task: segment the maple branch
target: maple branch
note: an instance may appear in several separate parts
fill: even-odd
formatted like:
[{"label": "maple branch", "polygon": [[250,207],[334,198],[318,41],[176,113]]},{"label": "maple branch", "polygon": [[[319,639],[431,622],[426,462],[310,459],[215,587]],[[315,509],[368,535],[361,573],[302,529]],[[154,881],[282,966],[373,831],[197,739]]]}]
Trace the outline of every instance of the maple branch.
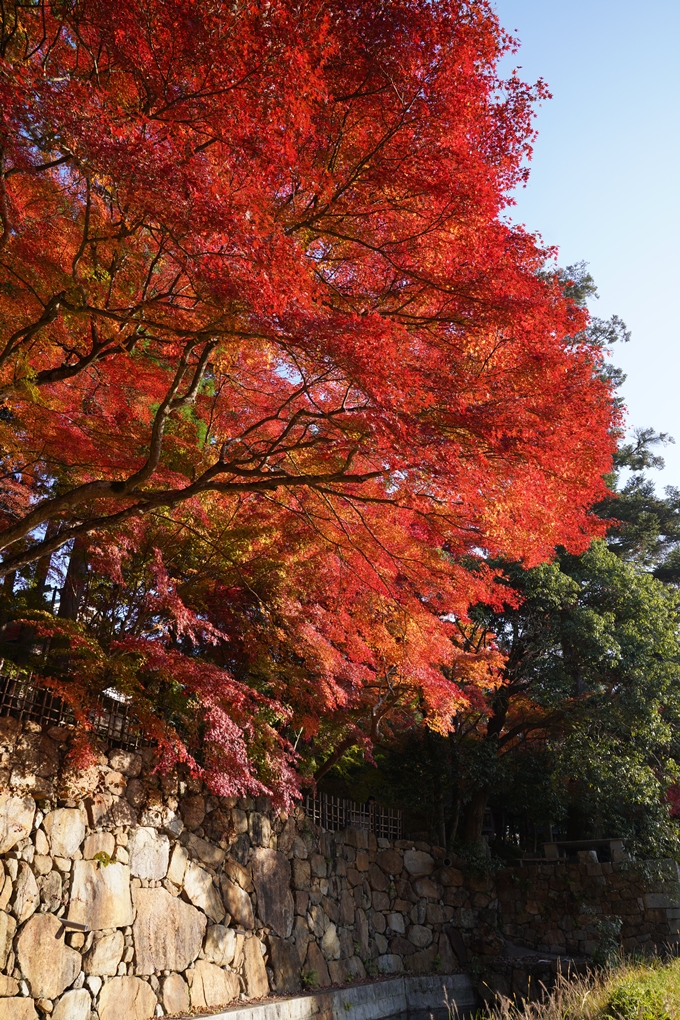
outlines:
[{"label": "maple branch", "polygon": [[323,776],[342,758],[345,753],[357,743],[357,738],[356,733],[352,733],[341,741],[329,756],[314,774],[314,780],[318,783]]},{"label": "maple branch", "polygon": [[5,156],[4,147],[0,149],[0,224],[2,228],[2,234],[0,234],[0,251],[5,246],[8,241],[10,233],[9,218],[9,206],[3,170]]},{"label": "maple branch", "polygon": [[24,167],[13,167],[4,174],[5,180],[16,174],[26,173],[24,174],[33,174],[42,172],[62,165],[72,160],[73,158],[72,154],[67,154],[51,161],[34,166]]},{"label": "maple branch", "polygon": [[83,236],[79,247],[72,261],[72,276],[77,280],[77,270],[79,262],[86,249],[89,237],[89,230],[91,211],[91,185],[89,175],[86,178],[86,199],[83,230]]},{"label": "maple branch", "polygon": [[[75,376],[90,366],[124,349],[120,340],[97,340],[97,324],[92,320],[90,326],[92,338],[92,345],[90,351],[83,356],[79,356],[76,362],[72,364],[63,364],[57,367],[40,371],[32,381],[33,385],[40,386],[66,380]],[[6,387],[0,391],[0,396],[10,388]]]},{"label": "maple branch", "polygon": [[[316,487],[317,483],[343,481],[349,484],[361,484],[380,476],[383,472],[377,471],[354,475],[338,472],[313,475],[292,476],[284,472],[250,472],[218,463],[206,471],[196,482],[180,490],[141,491],[128,491],[125,483],[100,480],[83,485],[62,496],[47,501],[26,516],[12,528],[4,530],[0,543],[0,552],[28,535],[37,527],[57,514],[90,498],[133,497],[141,501],[112,515],[96,517],[65,528],[52,538],[38,543],[0,563],[0,577],[57,550],[74,538],[85,533],[109,529],[134,516],[144,515],[159,507],[176,505],[209,491],[234,494],[272,491],[282,487]],[[251,480],[235,482],[213,482],[214,476],[225,471]]]},{"label": "maple branch", "polygon": [[506,732],[503,736],[498,739],[498,747],[503,748],[516,737],[524,734],[525,736],[534,731],[543,729],[552,724],[561,721],[565,716],[565,711],[555,711],[542,719],[519,723]]},{"label": "maple branch", "polygon": [[[61,292],[52,297],[44,307],[43,315],[33,323],[14,332],[8,340],[0,356],[0,366],[1,368],[20,346],[20,341],[28,341],[45,326],[55,321],[58,315],[60,306],[65,302],[65,292]],[[12,387],[6,384],[0,391],[0,396],[4,396],[11,391]]]},{"label": "maple branch", "polygon": [[196,344],[191,341],[186,344],[176,371],[174,379],[155,415],[147,461],[139,470],[122,482],[113,483],[115,493],[124,494],[147,481],[155,471],[160,461],[165,425],[170,414],[176,409],[186,406],[194,400],[210,354],[215,346],[214,342],[207,343],[200,357],[191,383],[185,395],[179,399],[176,395],[181,385],[188,366],[190,356]]}]

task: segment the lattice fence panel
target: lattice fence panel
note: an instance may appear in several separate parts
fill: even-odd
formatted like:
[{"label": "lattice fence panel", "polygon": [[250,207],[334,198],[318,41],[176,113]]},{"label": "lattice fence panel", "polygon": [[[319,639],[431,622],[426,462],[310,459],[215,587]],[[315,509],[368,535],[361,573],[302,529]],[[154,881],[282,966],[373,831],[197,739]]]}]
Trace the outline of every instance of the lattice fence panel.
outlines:
[{"label": "lattice fence panel", "polygon": [[351,827],[373,831],[377,837],[393,840],[403,838],[403,819],[401,810],[384,807],[372,802],[364,804],[322,793],[317,796],[307,796],[305,803],[305,810],[308,818],[325,830],[338,831]]},{"label": "lattice fence panel", "polygon": [[[23,722],[29,720],[48,727],[75,723],[73,713],[61,699],[40,685],[38,676],[24,671],[11,662],[0,660],[0,716],[11,716]],[[119,696],[105,694],[99,700],[88,716],[95,733],[111,747],[133,750],[142,745],[141,733],[130,712],[130,706]]]}]

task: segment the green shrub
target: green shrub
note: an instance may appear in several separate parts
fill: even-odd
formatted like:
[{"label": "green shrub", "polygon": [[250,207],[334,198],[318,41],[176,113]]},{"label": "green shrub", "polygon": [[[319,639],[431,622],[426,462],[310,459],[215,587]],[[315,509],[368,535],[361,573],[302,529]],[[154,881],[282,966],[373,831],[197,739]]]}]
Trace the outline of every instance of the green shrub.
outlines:
[{"label": "green shrub", "polygon": [[501,996],[497,1005],[477,1015],[477,1020],[680,1020],[680,958],[667,963],[657,960],[629,960],[579,976],[559,976],[554,989],[539,1001],[524,1003]]},{"label": "green shrub", "polygon": [[670,966],[637,967],[630,976],[622,980],[612,988],[603,1011],[603,1020],[676,1020],[680,1014],[680,961],[674,961]]}]

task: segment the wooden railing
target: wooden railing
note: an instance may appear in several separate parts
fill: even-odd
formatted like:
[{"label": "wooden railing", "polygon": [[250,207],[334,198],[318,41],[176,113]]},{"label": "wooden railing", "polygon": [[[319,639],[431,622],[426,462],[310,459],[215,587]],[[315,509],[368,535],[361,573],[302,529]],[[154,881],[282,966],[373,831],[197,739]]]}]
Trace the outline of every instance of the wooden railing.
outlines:
[{"label": "wooden railing", "polygon": [[[23,722],[29,720],[47,728],[74,724],[75,720],[73,713],[63,700],[41,685],[39,675],[22,669],[11,661],[0,659],[0,716],[11,716]],[[314,823],[328,830],[339,831],[350,827],[372,831],[376,836],[391,840],[403,838],[403,818],[400,810],[385,807],[372,801],[364,804],[322,793],[316,796],[306,796],[305,813]],[[94,731],[108,746],[132,750],[144,744],[139,728],[131,716],[129,703],[121,696],[109,691],[101,696],[88,714],[88,720]]]},{"label": "wooden railing", "polygon": [[[0,716],[11,716],[21,721],[30,720],[45,727],[68,725],[75,723],[73,712],[59,697],[40,685],[40,676],[24,670],[8,660],[0,660]],[[142,744],[140,731],[130,713],[130,707],[126,699],[114,692],[107,692],[100,697],[88,714],[88,720],[97,736],[104,740],[107,746],[133,750]]]},{"label": "wooden railing", "polygon": [[315,796],[307,795],[305,803],[306,814],[314,823],[329,831],[339,831],[350,827],[372,831],[376,836],[391,840],[403,838],[403,819],[401,810],[384,807],[372,801],[362,804],[343,798],[322,793]]}]

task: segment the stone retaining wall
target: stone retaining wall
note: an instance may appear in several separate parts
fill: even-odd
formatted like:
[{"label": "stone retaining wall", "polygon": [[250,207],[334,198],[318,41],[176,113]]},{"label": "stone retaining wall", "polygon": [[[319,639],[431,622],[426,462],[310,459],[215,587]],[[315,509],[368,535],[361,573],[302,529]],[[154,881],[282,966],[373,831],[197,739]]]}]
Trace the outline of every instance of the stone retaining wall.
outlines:
[{"label": "stone retaining wall", "polygon": [[502,933],[510,940],[552,954],[591,956],[601,954],[608,946],[619,942],[626,952],[662,949],[680,942],[680,871],[675,860],[665,861],[601,863],[597,861],[549,864],[505,870],[496,880]]},{"label": "stone retaining wall", "polygon": [[[385,974],[460,973],[467,951],[489,924],[495,905],[488,879],[465,886],[461,870],[444,866],[444,850],[404,840],[391,844],[359,829],[333,834],[312,827],[299,807],[289,816],[273,813],[267,801],[210,796],[198,781],[183,773],[156,774],[153,750],[103,752],[93,767],[76,772],[66,764],[72,733],[66,728],[49,729],[0,718],[0,1020],[51,1015],[56,1020],[135,1020],[191,1008],[209,1010],[237,1001],[354,982]],[[89,926],[86,933],[68,929],[68,922]]]}]

